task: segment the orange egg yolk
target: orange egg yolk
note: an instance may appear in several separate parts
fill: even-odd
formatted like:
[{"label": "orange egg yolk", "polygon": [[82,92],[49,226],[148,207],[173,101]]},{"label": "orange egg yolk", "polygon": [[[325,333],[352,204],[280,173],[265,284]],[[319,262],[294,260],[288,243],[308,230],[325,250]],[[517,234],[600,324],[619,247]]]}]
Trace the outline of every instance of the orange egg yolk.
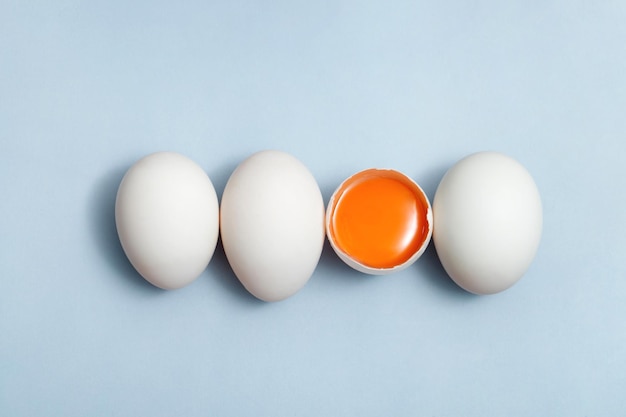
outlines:
[{"label": "orange egg yolk", "polygon": [[371,169],[359,173],[347,180],[338,191],[333,204],[329,226],[329,234],[339,248],[351,258],[368,267],[375,268],[392,268],[400,265],[409,260],[420,249],[427,237],[429,228],[427,217],[428,205],[422,192],[412,181],[397,171]]}]

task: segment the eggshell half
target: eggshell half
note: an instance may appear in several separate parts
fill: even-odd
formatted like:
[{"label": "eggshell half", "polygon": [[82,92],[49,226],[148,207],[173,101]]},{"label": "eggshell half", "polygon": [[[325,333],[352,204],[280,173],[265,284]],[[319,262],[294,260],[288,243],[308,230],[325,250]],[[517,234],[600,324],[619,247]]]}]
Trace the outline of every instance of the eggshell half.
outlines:
[{"label": "eggshell half", "polygon": [[[329,242],[336,253],[346,264],[360,272],[375,275],[383,275],[402,270],[413,264],[425,251],[430,241],[432,233],[432,210],[426,194],[417,183],[403,173],[394,170],[372,168],[356,173],[344,181],[332,195],[326,213],[326,226]],[[358,197],[354,196],[356,190]]]}]

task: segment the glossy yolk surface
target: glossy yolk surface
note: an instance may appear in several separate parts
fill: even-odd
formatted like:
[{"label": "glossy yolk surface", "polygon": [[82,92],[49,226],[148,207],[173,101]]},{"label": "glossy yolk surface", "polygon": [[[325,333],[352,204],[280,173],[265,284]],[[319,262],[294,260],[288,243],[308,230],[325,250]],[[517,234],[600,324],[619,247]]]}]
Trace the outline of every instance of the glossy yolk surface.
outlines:
[{"label": "glossy yolk surface", "polygon": [[362,178],[357,178],[345,185],[335,205],[330,226],[336,244],[349,256],[364,265],[374,268],[390,268],[402,264],[418,251],[425,239],[428,232],[425,207],[422,200],[410,186],[399,178],[366,175]]}]

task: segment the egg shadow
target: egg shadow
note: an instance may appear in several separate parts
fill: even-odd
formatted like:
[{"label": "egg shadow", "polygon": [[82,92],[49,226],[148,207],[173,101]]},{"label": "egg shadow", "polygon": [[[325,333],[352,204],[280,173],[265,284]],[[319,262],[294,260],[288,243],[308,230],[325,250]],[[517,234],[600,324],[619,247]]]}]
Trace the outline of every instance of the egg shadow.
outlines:
[{"label": "egg shadow", "polygon": [[320,258],[317,268],[316,274],[317,278],[322,280],[331,278],[335,283],[339,280],[346,283],[362,283],[364,278],[373,277],[372,275],[365,274],[355,270],[341,260],[335,252],[327,239],[325,239],[322,252]]},{"label": "egg shadow", "polygon": [[340,183],[324,181],[326,182],[320,182],[319,185],[320,191],[322,195],[323,201],[325,202],[325,206],[327,206],[333,194],[339,185],[339,184]]},{"label": "egg shadow", "polygon": [[228,180],[237,167],[240,161],[235,157],[231,157],[226,159],[220,166],[213,166],[205,170],[211,181],[214,187],[219,200],[221,202],[222,195]]},{"label": "egg shadow", "polygon": [[97,247],[116,277],[120,277],[123,283],[135,290],[157,294],[164,292],[146,281],[134,268],[126,256],[121,245],[117,232],[115,221],[115,201],[118,187],[125,173],[132,163],[111,169],[98,179],[93,188],[88,204],[89,220],[89,227]]},{"label": "egg shadow", "polygon": [[421,173],[417,176],[413,177],[420,186],[427,196],[432,205],[434,198],[435,194],[438,186],[446,172],[452,165],[452,163],[448,164],[440,164],[438,167],[427,170]]},{"label": "egg shadow", "polygon": [[426,284],[455,298],[468,300],[477,298],[476,295],[466,291],[457,285],[448,275],[441,263],[435,249],[434,245],[431,243],[427,249],[416,263],[415,266],[419,278],[424,280]]},{"label": "egg shadow", "polygon": [[258,305],[256,306],[270,304],[253,296],[241,283],[233,271],[228,261],[220,238],[218,241],[214,254],[207,268],[207,272],[211,278],[215,278],[214,281],[223,289],[242,302],[248,305]]}]

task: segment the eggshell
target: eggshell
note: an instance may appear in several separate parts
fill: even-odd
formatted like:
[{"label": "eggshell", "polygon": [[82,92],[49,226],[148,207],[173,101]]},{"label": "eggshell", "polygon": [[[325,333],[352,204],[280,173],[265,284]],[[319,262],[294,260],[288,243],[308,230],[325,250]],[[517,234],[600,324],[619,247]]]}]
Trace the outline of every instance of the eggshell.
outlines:
[{"label": "eggshell", "polygon": [[[433,222],[431,205],[425,193],[417,183],[403,173],[390,169],[371,168],[358,172],[344,181],[331,196],[326,213],[326,228],[329,241],[336,254],[348,265],[357,271],[373,275],[383,275],[402,270],[410,266],[424,253],[431,239]],[[346,211],[341,209],[347,200],[351,200],[351,207]],[[356,190],[359,194],[359,198],[350,197]]]},{"label": "eggshell", "polygon": [[465,290],[478,294],[491,294],[505,290],[517,282],[529,267],[537,251],[542,231],[542,208],[540,195],[534,180],[525,168],[511,157],[495,152],[481,152],[469,156],[456,163],[444,176],[436,192],[433,203],[434,227],[433,240],[442,265],[453,280]]},{"label": "eggshell", "polygon": [[217,242],[219,226],[219,207],[216,193],[211,181],[201,167],[185,156],[172,152],[158,152],[145,157],[137,162],[128,170],[119,187],[116,200],[115,213],[117,230],[123,248],[128,258],[138,272],[153,285],[165,289],[175,289],[185,286],[197,278],[206,267],[213,255]]},{"label": "eggshell", "polygon": [[222,197],[220,218],[221,236],[227,258],[235,274],[247,290],[259,299],[267,301],[278,301],[291,296],[303,287],[312,275],[321,255],[325,235],[324,218],[324,204],[317,182],[305,166],[293,156],[279,151],[263,151],[253,155],[241,163],[229,178]]}]

